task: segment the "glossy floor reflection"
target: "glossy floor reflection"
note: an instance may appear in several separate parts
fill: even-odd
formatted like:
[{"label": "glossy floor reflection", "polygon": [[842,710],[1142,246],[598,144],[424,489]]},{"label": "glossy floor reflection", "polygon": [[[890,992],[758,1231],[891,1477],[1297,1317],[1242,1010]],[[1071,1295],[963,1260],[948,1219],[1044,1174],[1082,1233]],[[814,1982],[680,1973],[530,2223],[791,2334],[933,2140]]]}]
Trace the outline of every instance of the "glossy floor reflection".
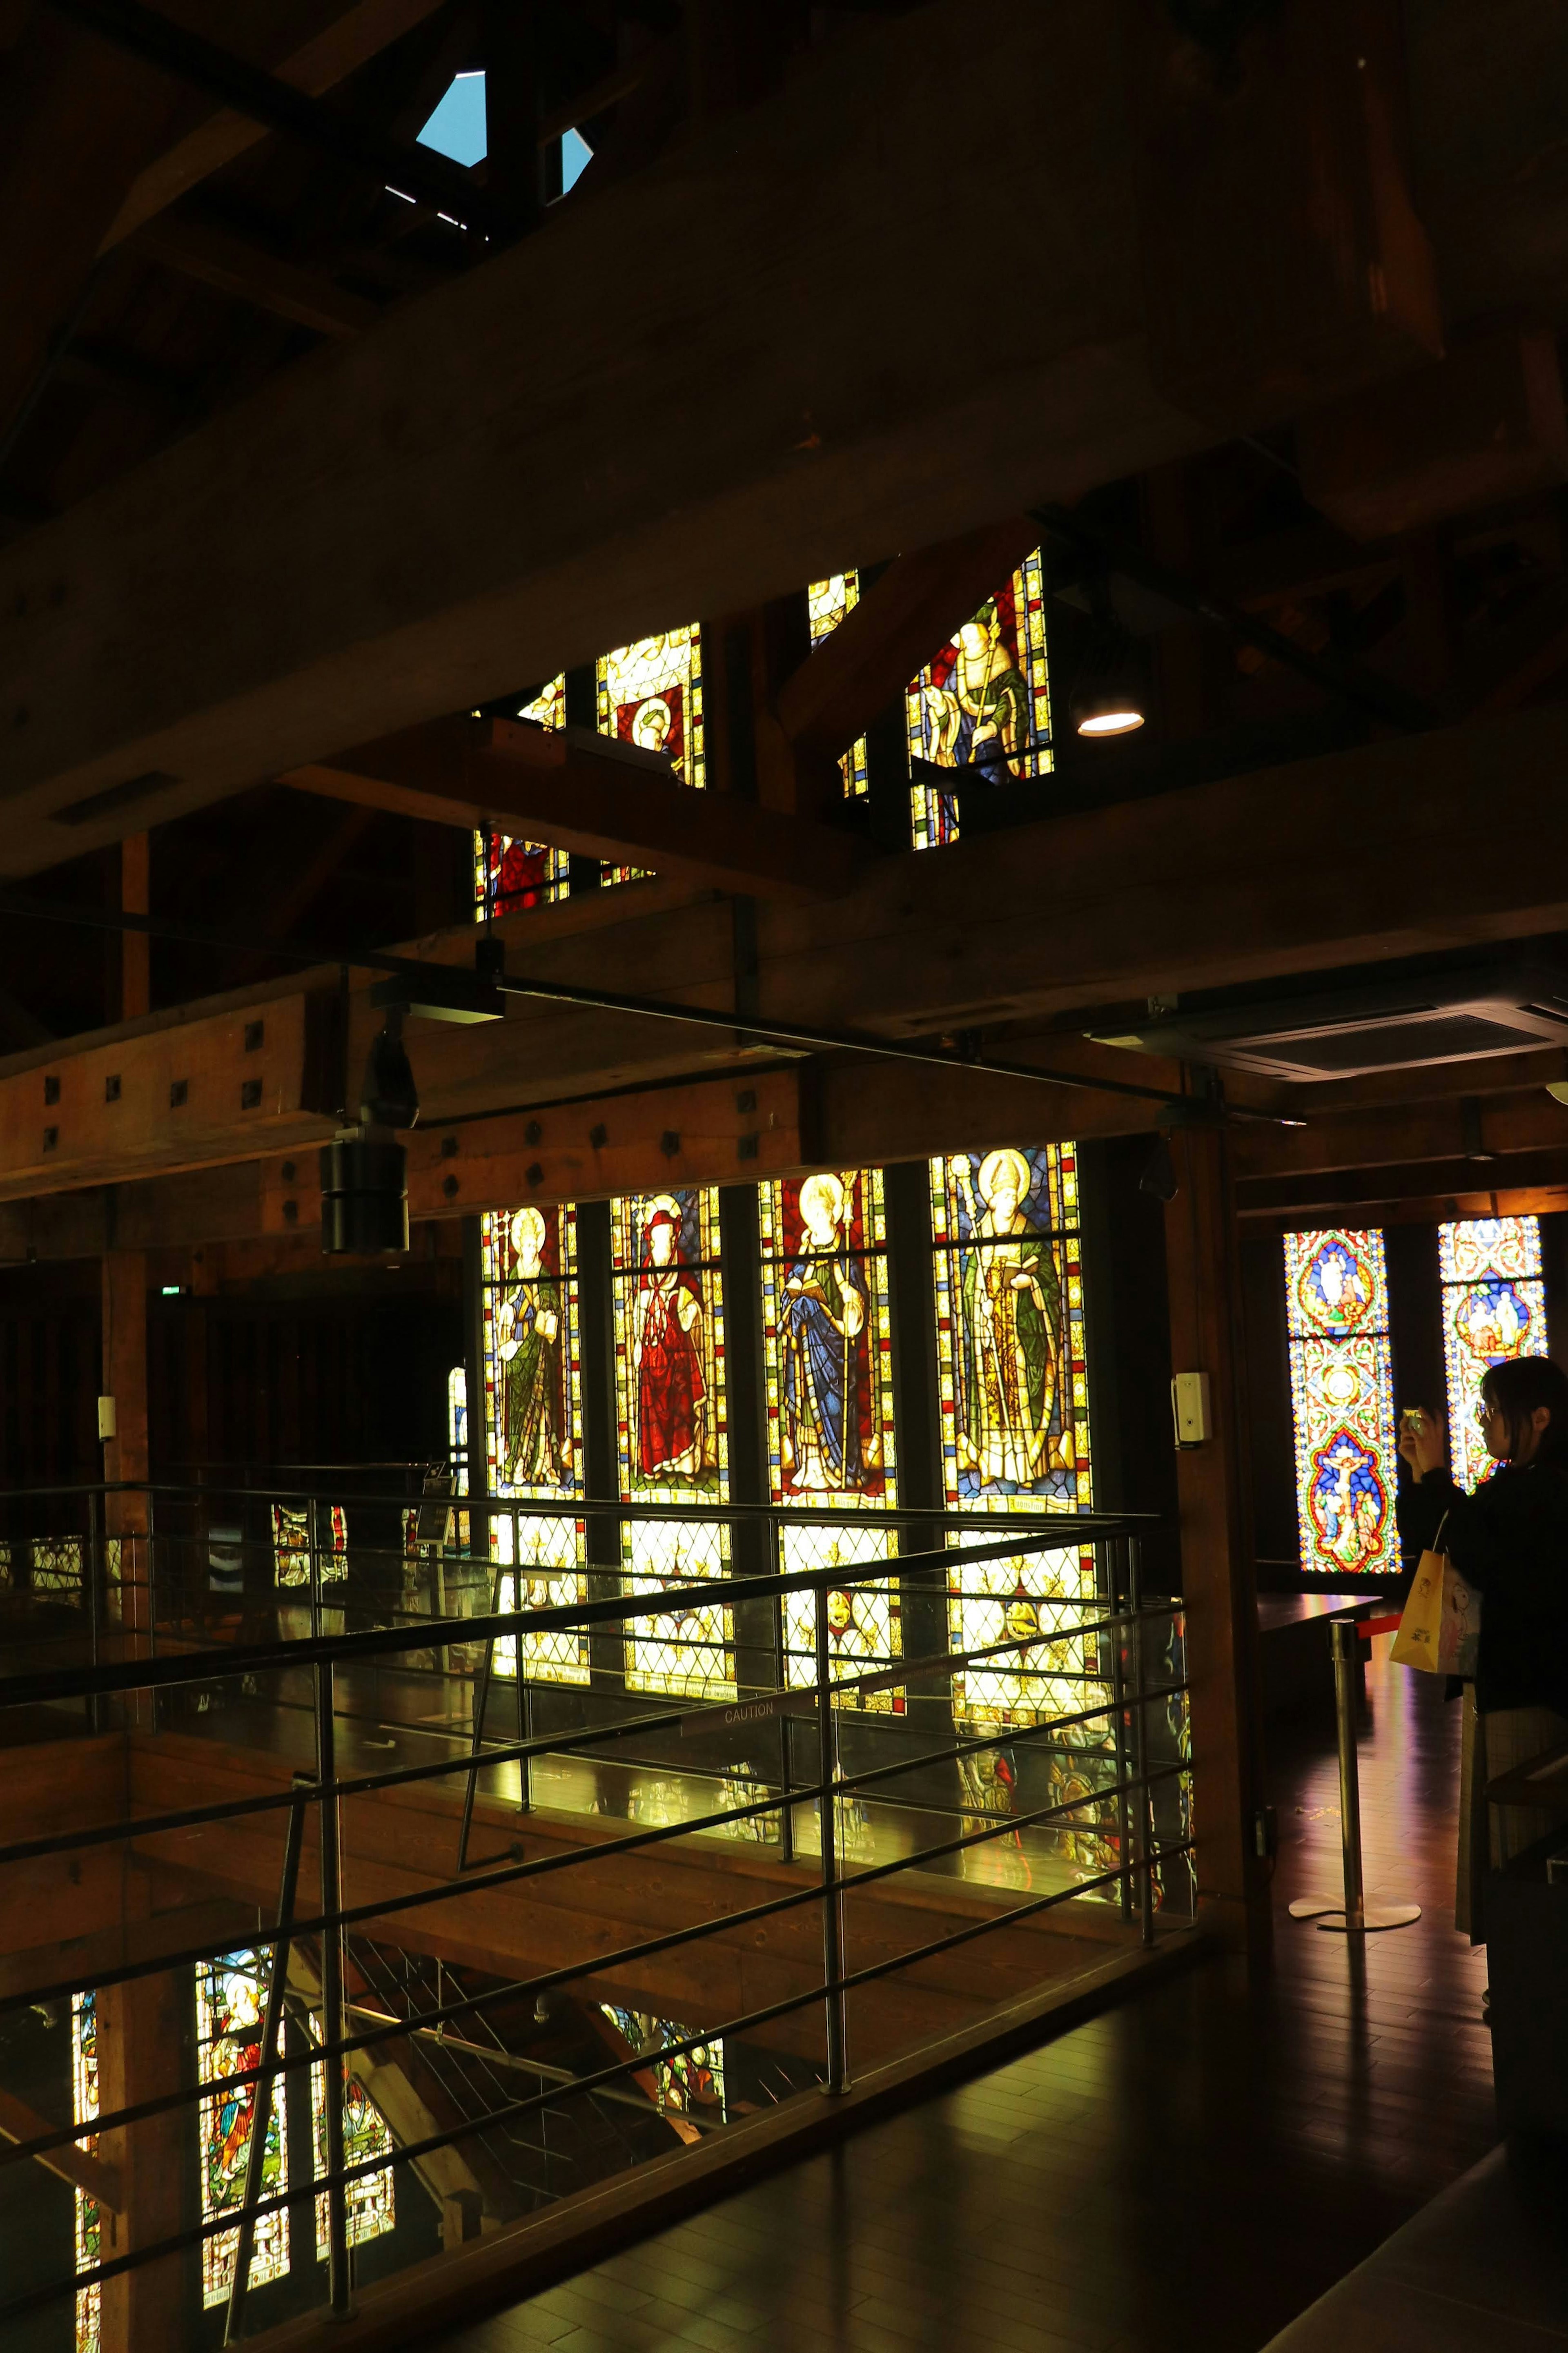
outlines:
[{"label": "glossy floor reflection", "polygon": [[1384,1639],[1368,1675],[1361,1767],[1368,1891],[1426,1906],[1416,1926],[1357,1946],[1284,1917],[1291,1895],[1337,1884],[1340,1825],[1331,1721],[1275,1734],[1272,1780],[1282,1825],[1273,1959],[1249,1980],[1240,1965],[1214,1960],[963,2087],[777,2176],[510,2310],[440,2340],[453,2353],[596,2353],[657,2347],[852,2348],[854,2353],[981,2348],[1050,2353],[1247,2353],[1256,2349],[1493,2142],[1489,2042],[1479,2018],[1486,1962],[1450,1926],[1458,1717],[1427,1680],[1388,1666]]}]

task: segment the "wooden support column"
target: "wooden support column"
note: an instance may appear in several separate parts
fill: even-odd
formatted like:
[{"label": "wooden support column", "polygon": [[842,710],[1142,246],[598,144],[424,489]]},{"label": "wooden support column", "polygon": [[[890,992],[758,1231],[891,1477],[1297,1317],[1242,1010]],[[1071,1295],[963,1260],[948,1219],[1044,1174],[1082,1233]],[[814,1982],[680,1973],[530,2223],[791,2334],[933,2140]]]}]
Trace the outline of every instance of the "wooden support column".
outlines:
[{"label": "wooden support column", "polygon": [[[108,2112],[178,2089],[184,2081],[184,1971],[171,1970],[99,1991],[97,2000],[100,2109]],[[184,2168],[191,2138],[190,2110],[177,2110],[103,2134],[100,2158],[119,2173],[121,2211],[102,2216],[102,2247],[106,2261],[178,2232],[185,2222]],[[144,2353],[185,2343],[184,2275],[190,2254],[164,2258],[110,2278],[102,2285],[101,2353]]]},{"label": "wooden support column", "polygon": [[1170,1142],[1180,1189],[1166,1209],[1166,1245],[1173,1373],[1205,1371],[1209,1380],[1210,1433],[1206,1442],[1177,1451],[1177,1476],[1182,1588],[1185,1599],[1191,1697],[1197,1879],[1201,1909],[1231,1943],[1256,1947],[1268,1935],[1267,1885],[1253,1849],[1253,1818],[1262,1792],[1255,1577],[1247,1482],[1239,1290],[1226,1137],[1222,1130],[1175,1132]]},{"label": "wooden support column", "polygon": [[[149,1474],[146,1289],[148,1262],[144,1251],[110,1249],[102,1258],[102,1394],[114,1399],[117,1434],[103,1446],[105,1481],[145,1481]],[[132,1655],[148,1649],[152,1620],[151,1567],[146,1496],[110,1494],[105,1511],[106,1532],[120,1542],[119,1610]]]}]

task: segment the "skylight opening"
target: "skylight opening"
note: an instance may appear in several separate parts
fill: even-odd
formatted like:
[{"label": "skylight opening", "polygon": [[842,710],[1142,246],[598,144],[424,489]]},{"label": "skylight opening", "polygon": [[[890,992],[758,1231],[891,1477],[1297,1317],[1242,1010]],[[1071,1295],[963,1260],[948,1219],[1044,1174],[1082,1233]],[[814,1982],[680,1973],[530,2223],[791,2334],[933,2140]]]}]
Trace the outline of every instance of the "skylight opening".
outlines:
[{"label": "skylight opening", "polygon": [[[458,74],[417,135],[419,143],[469,169],[485,160],[489,151],[485,71],[479,69]],[[592,148],[577,129],[567,129],[561,141],[562,194],[570,192],[593,155]]]}]

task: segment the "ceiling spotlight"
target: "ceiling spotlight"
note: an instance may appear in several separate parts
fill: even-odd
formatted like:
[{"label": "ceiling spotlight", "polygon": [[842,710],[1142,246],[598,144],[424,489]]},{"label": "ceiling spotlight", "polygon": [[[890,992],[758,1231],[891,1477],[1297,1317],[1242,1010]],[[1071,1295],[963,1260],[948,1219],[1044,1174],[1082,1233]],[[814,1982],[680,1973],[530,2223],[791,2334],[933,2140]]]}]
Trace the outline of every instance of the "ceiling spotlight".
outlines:
[{"label": "ceiling spotlight", "polygon": [[341,1129],[335,1140],[320,1150],[322,1254],[395,1255],[407,1253],[409,1243],[405,1151],[394,1132],[413,1128],[420,1115],[417,1091],[402,1038],[402,1010],[393,1007],[371,1047],[360,1092],[358,1121]]},{"label": "ceiling spotlight", "polygon": [[1080,735],[1091,738],[1124,734],[1142,726],[1146,718],[1139,699],[1121,681],[1110,681],[1078,690],[1071,698],[1070,710],[1074,727]]}]

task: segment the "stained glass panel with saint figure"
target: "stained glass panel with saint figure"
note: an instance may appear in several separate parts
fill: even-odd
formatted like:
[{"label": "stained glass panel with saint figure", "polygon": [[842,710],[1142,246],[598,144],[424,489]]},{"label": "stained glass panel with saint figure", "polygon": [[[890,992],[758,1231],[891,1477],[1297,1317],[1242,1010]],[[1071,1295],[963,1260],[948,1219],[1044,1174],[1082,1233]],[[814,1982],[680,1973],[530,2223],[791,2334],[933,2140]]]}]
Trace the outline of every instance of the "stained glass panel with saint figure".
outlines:
[{"label": "stained glass panel with saint figure", "polygon": [[[1041,558],[1037,550],[982,606],[910,683],[905,700],[910,754],[942,767],[973,766],[996,786],[1050,772],[1050,705]],[[943,846],[959,837],[958,801],[917,778],[911,786],[913,843],[918,849]]]},{"label": "stained glass panel with saint figure", "polygon": [[[897,1505],[890,1324],[882,1175],[880,1170],[851,1170],[770,1182],[759,1187],[764,1361],[770,1491],[775,1504],[885,1511]],[[858,1662],[869,1671],[900,1656],[900,1612],[894,1587],[883,1583],[851,1587],[829,1596],[826,1618],[837,1679]],[[783,1528],[781,1559],[785,1571],[877,1561],[896,1554],[898,1539],[890,1530],[813,1525]],[[788,1680],[800,1685],[815,1683],[816,1596],[801,1592],[784,1597],[784,1644]],[[883,1711],[903,1708],[903,1694],[885,1691],[845,1700]]]},{"label": "stained glass panel with saint figure", "polygon": [[[724,1326],[717,1190],[694,1188],[626,1197],[613,1203],[613,1288],[619,1482],[623,1502],[668,1504],[726,1502],[729,1493]],[[632,1689],[721,1698],[733,1694],[731,1612],[714,1601],[680,1615],[627,1623],[627,1683]],[[710,1523],[624,1518],[623,1559],[626,1590],[639,1592],[725,1576],[729,1562],[728,1531]]]},{"label": "stained glass panel with saint figure", "polygon": [[[346,2184],[347,2235],[350,2246],[360,2245],[395,2228],[395,2219],[394,2172],[390,2163],[382,2169],[352,2179]],[[349,2074],[344,2085],[343,2159],[348,2167],[393,2153],[393,2138],[384,2119],[357,2077]],[[326,2063],[318,2061],[310,2067],[312,2128],[317,2179],[327,2171]],[[315,2249],[318,2261],[327,2261],[330,2249],[330,2200],[325,2189],[317,2196],[315,2212]]]},{"label": "stained glass panel with saint figure", "polygon": [[1476,1418],[1482,1377],[1489,1366],[1516,1357],[1548,1354],[1545,1299],[1539,1221],[1533,1215],[1457,1221],[1438,1227],[1450,1462],[1457,1482],[1471,1490],[1496,1468],[1485,1447]]},{"label": "stained glass panel with saint figure", "polygon": [[1386,1265],[1382,1233],[1327,1229],[1285,1235],[1284,1257],[1300,1557],[1308,1573],[1360,1575],[1398,1566],[1394,1518],[1395,1447]]},{"label": "stained glass panel with saint figure", "polygon": [[[269,1948],[240,1949],[196,1968],[197,2078],[204,2085],[258,2064]],[[199,2104],[203,2221],[237,2210],[242,2200],[247,2162],[255,2117],[256,2085],[254,2082],[206,2094]],[[253,2288],[285,2274],[290,2258],[288,2209],[277,2208],[258,2216],[249,2284]],[[203,2302],[210,2308],[228,2296],[237,2256],[237,2228],[213,2233],[202,2242]],[[287,2177],[286,2102],[273,2098],[262,2162],[262,2196],[270,2196],[284,2187]]]},{"label": "stained glass panel with saint figure", "polygon": [[676,2022],[606,2002],[600,2007],[631,2052],[648,2054],[650,2085],[658,2112],[677,2119],[698,2114],[713,2122],[725,2121],[724,2054],[722,2038],[699,2044],[667,2060],[657,2055],[662,2044],[686,2041],[693,2030]]},{"label": "stained glass panel with saint figure", "polygon": [[[493,831],[474,835],[475,907],[479,920],[510,914],[520,910],[552,903],[569,895],[570,853],[546,845]],[[565,725],[565,678],[560,674],[518,708],[517,718],[555,731]]]},{"label": "stained glass panel with saint figure", "polygon": [[[492,1494],[568,1506],[560,1513],[490,1515],[491,1558],[523,1567],[526,1607],[567,1606],[585,1597],[584,1524],[574,1510],[583,1493],[583,1419],[574,1210],[566,1205],[488,1214],[481,1219],[487,1469]],[[586,1632],[525,1633],[525,1666],[531,1679],[584,1683],[589,1678]],[[516,1641],[509,1638],[497,1643],[492,1671],[509,1678],[516,1675]],[[516,1607],[517,1579],[501,1579],[500,1606]]]},{"label": "stained glass panel with saint figure", "polygon": [[[597,724],[603,734],[667,755],[676,781],[691,788],[702,789],[706,783],[700,629],[695,623],[633,642],[601,658],[597,665]],[[606,868],[601,879],[606,885],[636,879],[647,871],[630,867]]]},{"label": "stained glass panel with saint figure", "polygon": [[[853,569],[811,584],[807,589],[808,617],[812,647],[816,649],[837,628],[859,601],[859,575]],[[866,737],[861,736],[838,761],[847,797],[853,797],[866,794],[868,788],[868,751]]]},{"label": "stained glass panel with saint figure", "polygon": [[[95,2120],[100,2112],[96,1996],[92,1990],[75,1993],[72,2000],[73,2123],[81,2124]],[[98,2265],[103,2258],[100,2211],[97,2200],[79,2186],[74,2192],[75,2221],[75,2268],[79,2274]],[[75,2353],[101,2353],[101,2283],[93,2282],[77,2290],[75,2314]],[[98,2155],[99,2137],[95,2133],[78,2144],[88,2155]]]},{"label": "stained glass panel with saint figure", "polygon": [[1076,1146],[1065,1144],[953,1155],[931,1162],[944,1494],[950,1507],[994,1511],[1089,1508],[1091,1487]]}]

